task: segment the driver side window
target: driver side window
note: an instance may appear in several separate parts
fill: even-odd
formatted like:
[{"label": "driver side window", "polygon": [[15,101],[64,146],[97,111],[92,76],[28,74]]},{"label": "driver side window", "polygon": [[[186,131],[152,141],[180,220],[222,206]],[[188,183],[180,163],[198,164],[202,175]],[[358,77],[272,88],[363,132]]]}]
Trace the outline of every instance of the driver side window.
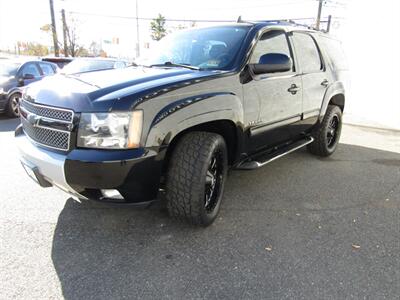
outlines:
[{"label": "driver side window", "polygon": [[250,61],[251,64],[255,64],[259,63],[260,57],[265,54],[274,53],[278,53],[288,55],[286,56],[291,57],[291,53],[289,48],[288,41],[286,35],[284,31],[276,30],[272,30],[263,34],[257,43],[253,51]]},{"label": "driver side window", "polygon": [[39,77],[41,76],[38,69],[35,64],[31,63],[29,63],[25,65],[22,70],[22,76],[25,76],[26,74],[30,74],[34,76],[35,77]]}]

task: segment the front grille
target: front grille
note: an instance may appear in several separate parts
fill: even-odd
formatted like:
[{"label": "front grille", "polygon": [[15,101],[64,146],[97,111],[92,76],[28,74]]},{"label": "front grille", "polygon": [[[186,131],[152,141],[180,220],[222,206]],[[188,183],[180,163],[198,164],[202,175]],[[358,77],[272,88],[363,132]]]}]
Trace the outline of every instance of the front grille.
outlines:
[{"label": "front grille", "polygon": [[60,124],[69,125],[65,123],[69,123],[72,124],[74,114],[73,111],[50,107],[27,102],[25,101],[21,101],[21,121],[23,129],[26,135],[35,142],[43,146],[58,150],[67,151],[70,149],[71,132],[70,131],[53,128],[47,123],[43,125],[40,121],[50,119],[56,122],[63,122]]},{"label": "front grille", "polygon": [[41,105],[34,104],[26,101],[21,101],[21,107],[22,107],[28,111],[37,115],[52,119],[68,122],[72,122],[73,118],[73,112],[71,111],[57,108],[49,107]]}]

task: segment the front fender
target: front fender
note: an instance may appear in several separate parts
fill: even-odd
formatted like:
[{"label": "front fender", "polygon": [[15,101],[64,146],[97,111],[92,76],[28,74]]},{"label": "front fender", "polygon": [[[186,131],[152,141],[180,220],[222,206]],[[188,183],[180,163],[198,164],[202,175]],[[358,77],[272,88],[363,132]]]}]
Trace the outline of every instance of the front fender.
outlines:
[{"label": "front fender", "polygon": [[243,126],[243,106],[239,96],[229,92],[214,92],[193,96],[176,101],[166,106],[157,112],[155,116],[153,117],[147,132],[147,138],[145,142],[145,147],[156,147],[169,142],[179,133],[191,127],[212,121],[225,120],[231,121],[240,126]]}]

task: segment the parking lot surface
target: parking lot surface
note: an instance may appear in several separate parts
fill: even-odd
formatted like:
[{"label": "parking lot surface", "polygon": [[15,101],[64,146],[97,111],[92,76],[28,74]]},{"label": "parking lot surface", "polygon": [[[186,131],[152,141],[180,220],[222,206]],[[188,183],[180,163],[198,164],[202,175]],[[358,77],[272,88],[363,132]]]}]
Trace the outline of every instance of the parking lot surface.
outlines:
[{"label": "parking lot surface", "polygon": [[400,133],[374,130],[345,126],[341,145],[333,156],[323,159],[312,156],[304,149],[283,158],[255,171],[231,171],[227,184],[220,216],[211,227],[199,229],[170,220],[162,204],[146,209],[118,208],[90,203],[78,203],[62,192],[55,189],[42,189],[26,176],[18,161],[13,139],[13,130],[19,121],[0,117],[0,299],[136,299],[361,299],[399,299],[400,289]]}]

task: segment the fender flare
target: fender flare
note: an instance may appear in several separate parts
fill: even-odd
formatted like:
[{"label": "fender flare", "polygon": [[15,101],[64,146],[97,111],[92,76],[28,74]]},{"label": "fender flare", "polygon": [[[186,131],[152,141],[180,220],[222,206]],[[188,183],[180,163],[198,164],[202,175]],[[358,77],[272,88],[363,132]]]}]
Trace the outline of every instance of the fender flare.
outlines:
[{"label": "fender flare", "polygon": [[143,136],[147,137],[144,143],[145,147],[158,147],[169,144],[178,134],[192,127],[214,121],[221,121],[225,120],[233,122],[235,125],[243,128],[244,119],[244,112],[242,102],[238,96],[229,92],[216,92],[193,96],[176,101],[166,106],[157,113],[152,120],[148,129],[143,131]]},{"label": "fender flare", "polygon": [[[341,96],[345,97],[345,90],[344,85],[342,82],[338,81],[329,86],[325,92],[320,111],[319,117],[319,121],[320,123],[323,119],[325,115],[328,106],[332,98],[338,95],[343,95]],[[345,103],[343,101],[343,108]]]}]

